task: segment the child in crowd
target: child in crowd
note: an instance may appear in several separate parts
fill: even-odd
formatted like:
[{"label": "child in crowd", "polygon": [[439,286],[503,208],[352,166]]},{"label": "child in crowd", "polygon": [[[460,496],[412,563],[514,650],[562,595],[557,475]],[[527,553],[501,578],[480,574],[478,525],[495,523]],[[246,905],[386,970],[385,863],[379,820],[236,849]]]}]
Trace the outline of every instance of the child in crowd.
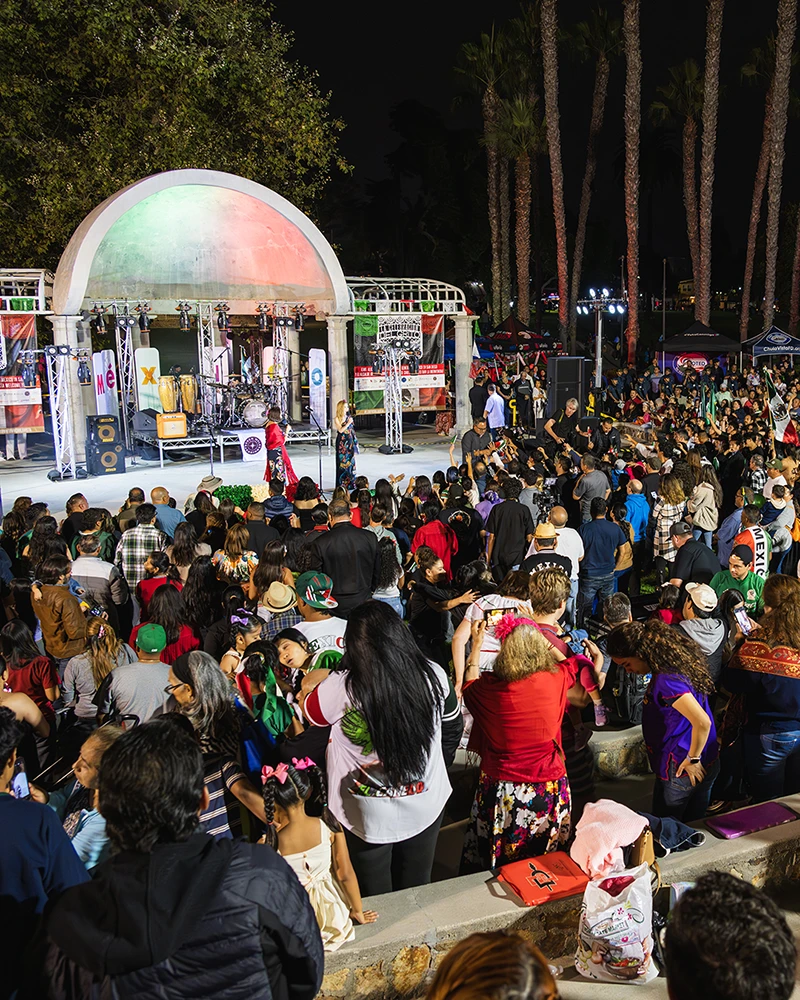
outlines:
[{"label": "child in crowd", "polygon": [[679,603],[681,598],[681,589],[675,585],[669,584],[664,584],[661,589],[659,600],[658,609],[654,611],[652,617],[656,617],[668,624],[678,624],[683,620],[683,616],[679,607]]},{"label": "child in crowd", "polygon": [[[373,911],[364,911],[357,878],[353,869],[343,831],[328,810],[325,778],[319,767],[307,757],[302,760],[294,758],[291,764],[281,763],[276,768],[264,767],[262,777],[265,811],[268,825],[265,840],[276,849],[293,869],[309,895],[320,929],[325,951],[333,951],[354,938],[353,921],[360,924],[374,922],[379,915]],[[309,816],[308,806],[322,816]]]}]

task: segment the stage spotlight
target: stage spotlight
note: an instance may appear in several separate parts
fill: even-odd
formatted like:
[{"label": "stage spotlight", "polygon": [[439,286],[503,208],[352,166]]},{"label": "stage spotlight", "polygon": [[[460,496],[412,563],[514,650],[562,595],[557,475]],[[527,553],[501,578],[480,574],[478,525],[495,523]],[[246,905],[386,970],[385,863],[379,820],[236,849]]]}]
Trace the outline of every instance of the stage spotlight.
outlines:
[{"label": "stage spotlight", "polygon": [[228,314],[230,308],[227,302],[220,302],[216,305],[215,310],[217,313],[217,325],[220,332],[226,333],[230,331],[230,323]]},{"label": "stage spotlight", "polygon": [[88,361],[88,356],[86,352],[80,352],[78,356],[78,366],[77,373],[79,384],[83,386],[88,386],[93,384],[92,376]]},{"label": "stage spotlight", "polygon": [[619,304],[617,307],[617,312],[620,314],[624,314],[626,310],[626,306],[623,304]]},{"label": "stage spotlight", "polygon": [[258,326],[260,333],[265,334],[269,331],[269,313],[268,304],[265,302],[259,302],[256,312],[258,319]]},{"label": "stage spotlight", "polygon": [[37,373],[34,353],[31,351],[25,351],[20,353],[21,369],[21,375],[24,387],[34,387],[36,384],[36,379]]},{"label": "stage spotlight", "polygon": [[191,328],[190,312],[192,307],[190,303],[180,300],[175,310],[179,312],[179,324],[181,332],[189,332]]},{"label": "stage spotlight", "polygon": [[304,317],[302,305],[296,309],[294,320],[294,324],[296,332],[302,332],[304,329]]},{"label": "stage spotlight", "polygon": [[609,290],[608,289],[604,287],[602,290],[602,295],[604,298],[608,298],[610,294]]},{"label": "stage spotlight", "polygon": [[582,312],[582,308],[579,304],[576,309],[578,315],[580,315]]},{"label": "stage spotlight", "polygon": [[96,329],[98,333],[105,332],[105,324],[103,316],[106,311],[105,306],[101,303],[94,302],[92,312],[95,316]]},{"label": "stage spotlight", "polygon": [[138,323],[141,332],[148,332],[150,328],[150,322],[148,314],[150,311],[149,303],[140,301],[135,308],[135,310],[139,315]]},{"label": "stage spotlight", "polygon": [[589,291],[589,297],[593,299],[596,297],[596,292],[594,288],[590,288]]},{"label": "stage spotlight", "polygon": [[608,311],[613,314],[616,313],[616,307],[614,303],[611,303],[608,308]]}]

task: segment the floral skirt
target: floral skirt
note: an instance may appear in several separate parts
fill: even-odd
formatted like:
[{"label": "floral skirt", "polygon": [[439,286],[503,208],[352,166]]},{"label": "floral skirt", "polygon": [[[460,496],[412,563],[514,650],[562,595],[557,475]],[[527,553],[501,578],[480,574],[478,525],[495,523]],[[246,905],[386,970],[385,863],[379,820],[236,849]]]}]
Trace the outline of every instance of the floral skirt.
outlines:
[{"label": "floral skirt", "polygon": [[451,431],[455,421],[455,415],[453,411],[446,410],[437,412],[435,420],[435,429],[438,434],[447,434]]},{"label": "floral skirt", "polygon": [[571,794],[567,776],[556,780],[537,783],[520,783],[496,781],[481,771],[464,845],[461,863],[461,874],[492,870],[511,862],[555,851],[565,846],[571,832]]}]

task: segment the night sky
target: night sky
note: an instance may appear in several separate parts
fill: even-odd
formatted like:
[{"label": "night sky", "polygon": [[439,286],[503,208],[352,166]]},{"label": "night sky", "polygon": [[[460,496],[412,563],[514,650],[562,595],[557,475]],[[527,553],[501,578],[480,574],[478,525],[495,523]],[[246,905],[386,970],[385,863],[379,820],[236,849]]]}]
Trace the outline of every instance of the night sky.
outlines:
[{"label": "night sky", "polygon": [[[403,4],[380,6],[366,2],[314,5],[313,14],[305,4],[278,4],[277,17],[296,34],[295,56],[318,71],[322,87],[332,92],[332,110],[347,123],[341,149],[354,167],[351,183],[359,188],[385,174],[384,158],[399,142],[389,123],[391,109],[404,99],[415,99],[445,114],[449,125],[480,128],[479,108],[474,100],[453,109],[453,99],[464,86],[453,71],[462,41],[477,40],[480,33],[517,15],[519,3],[499,0],[490,5],[421,0],[405,0]],[[723,28],[721,82],[725,90],[721,101],[717,144],[713,242],[715,287],[739,286],[755,168],[761,140],[764,94],[760,87],[741,82],[740,67],[775,28],[776,0],[752,4],[727,1]],[[703,64],[705,37],[705,5],[697,0],[670,0],[669,4],[646,2],[642,2],[643,115],[656,96],[655,88],[667,79],[667,68],[691,57]],[[562,49],[560,56],[560,106],[568,222],[577,214],[593,80],[593,65],[573,62]],[[617,246],[624,246],[621,185],[615,174],[614,162],[623,147],[622,96],[624,81],[624,57],[613,63],[592,213],[595,223],[609,226]],[[659,256],[680,257],[688,255],[681,187],[670,182],[654,196],[652,209],[653,249]],[[800,122],[790,120],[784,176],[784,203],[798,198],[797,168],[800,161]],[[559,25],[565,28],[587,17],[594,4],[583,0],[560,0]],[[613,15],[621,18],[621,4],[612,0],[607,6]]]}]

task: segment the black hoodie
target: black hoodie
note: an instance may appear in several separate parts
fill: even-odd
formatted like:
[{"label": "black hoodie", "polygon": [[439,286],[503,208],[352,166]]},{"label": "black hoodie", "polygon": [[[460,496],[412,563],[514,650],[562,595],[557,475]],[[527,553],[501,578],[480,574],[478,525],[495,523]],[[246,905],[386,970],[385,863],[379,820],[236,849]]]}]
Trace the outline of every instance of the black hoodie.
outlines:
[{"label": "black hoodie", "polygon": [[270,848],[196,834],[183,843],[157,845],[150,855],[124,851],[96,868],[92,881],[64,893],[46,916],[42,937],[31,951],[26,967],[30,970],[22,997],[98,1000],[109,998],[211,998],[246,997],[250,1000],[311,1000],[319,988],[323,970],[323,953],[318,926],[307,895],[289,866]]}]

